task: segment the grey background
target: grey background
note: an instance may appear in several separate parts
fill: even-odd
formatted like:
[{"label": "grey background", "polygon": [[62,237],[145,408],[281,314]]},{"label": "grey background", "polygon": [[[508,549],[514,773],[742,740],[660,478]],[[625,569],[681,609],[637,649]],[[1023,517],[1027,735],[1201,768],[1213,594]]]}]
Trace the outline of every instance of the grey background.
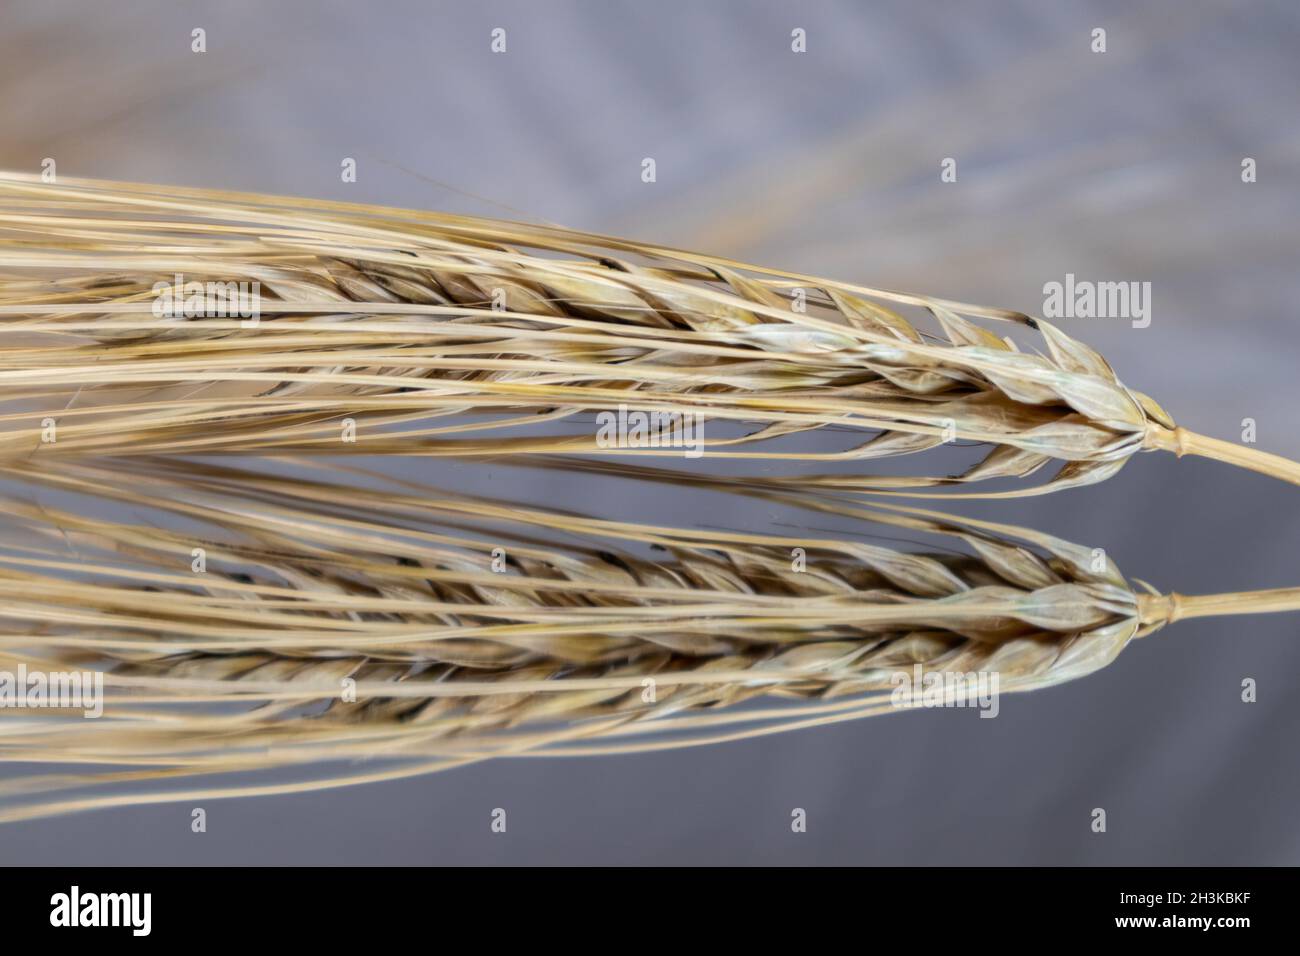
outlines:
[{"label": "grey background", "polygon": [[[1043,283],[1064,277],[1152,281],[1154,318],[1148,330],[1111,320],[1061,320],[1065,329],[1102,349],[1125,381],[1154,395],[1187,427],[1238,439],[1243,417],[1257,420],[1260,448],[1300,456],[1296,385],[1300,169],[1300,12],[1293,3],[937,3],[711,3],[7,2],[0,9],[0,165],[34,171],[50,155],[64,174],[249,189],[552,221],[873,284],[1040,313]],[[916,712],[711,748],[584,761],[516,759],[370,788],[208,805],[209,833],[191,834],[188,805],[144,807],[0,827],[0,863],[489,863],[1298,864],[1295,681],[1300,671],[1300,623],[1278,615],[1231,622],[1189,621],[1135,644],[1110,668],[1081,682],[1005,700],[996,721],[965,711]],[[1212,463],[1146,454],[1103,486],[1017,503],[951,506],[1105,547],[1127,574],[1187,593],[1300,584],[1296,489]],[[773,515],[660,488],[637,493],[500,467],[407,463],[425,480],[647,520],[768,527]],[[508,808],[509,833],[489,834],[489,812]],[[341,157],[359,159],[359,182],[339,182]],[[1257,158],[1259,183],[1240,183],[1241,157]],[[190,29],[206,28],[209,53],[189,53]],[[508,54],[489,53],[488,32],[508,30]],[[940,184],[939,161],[957,158],[959,182]],[[1110,832],[1090,833],[1090,810],[1106,807]],[[791,807],[807,808],[808,833],[790,833]],[[1108,53],[1089,52],[1092,27],[1108,29]],[[1239,701],[1242,678],[1259,680],[1259,703]],[[790,29],[807,29],[808,53],[790,53]],[[643,156],[657,159],[658,182],[639,181]]]}]

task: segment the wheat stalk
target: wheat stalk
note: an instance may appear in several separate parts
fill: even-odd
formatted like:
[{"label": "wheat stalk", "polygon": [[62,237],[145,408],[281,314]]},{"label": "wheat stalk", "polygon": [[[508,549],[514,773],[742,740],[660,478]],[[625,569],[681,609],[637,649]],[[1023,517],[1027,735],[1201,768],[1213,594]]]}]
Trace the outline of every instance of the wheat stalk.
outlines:
[{"label": "wheat stalk", "polygon": [[[1182,617],[1300,609],[1300,589],[1189,597],[1136,588],[1091,550],[1029,530],[890,505],[866,507],[825,498],[816,506],[844,518],[851,533],[903,532],[928,538],[930,551],[912,552],[866,540],[696,530],[605,520],[463,496],[349,471],[341,483],[323,463],[295,475],[144,457],[108,460],[66,459],[55,472],[24,460],[0,465],[5,479],[94,506],[53,507],[16,492],[0,502],[0,669],[103,672],[107,703],[100,720],[0,709],[0,761],[83,765],[80,772],[16,777],[0,783],[0,822],[117,805],[290,792],[426,773],[492,757],[625,753],[738,739],[893,711],[896,675],[918,665],[925,674],[997,673],[1002,692],[1021,692],[1081,677],[1111,662],[1129,642]],[[272,782],[135,792],[140,783],[172,784],[236,773],[271,774]],[[96,517],[105,502],[157,514],[134,522]],[[344,679],[355,680],[355,703],[340,698]],[[207,568],[191,571],[195,547],[204,549]],[[340,771],[339,762],[362,760],[372,767]],[[792,563],[793,548],[804,548],[806,567]]]},{"label": "wheat stalk", "polygon": [[[1048,323],[1026,315],[739,264],[725,259],[549,227],[367,206],[204,190],[69,180],[47,185],[34,176],[2,174],[0,180],[0,456],[341,452],[459,456],[556,453],[676,455],[679,449],[605,447],[590,426],[555,436],[553,428],[617,406],[672,416],[698,415],[743,431],[703,442],[709,456],[758,460],[853,461],[921,452],[953,439],[992,446],[981,462],[959,475],[827,476],[800,479],[811,485],[894,491],[1030,475],[1052,462],[1064,463],[1050,481],[1008,493],[1034,493],[1104,480],[1138,450],[1203,455],[1300,483],[1297,463],[1181,429],[1153,399],[1122,384],[1103,357]],[[162,284],[183,281],[260,283],[258,326],[232,316],[161,319],[154,314]],[[792,451],[781,439],[817,429],[851,436],[835,451]],[[1041,355],[989,330],[989,322],[1036,339]],[[340,442],[340,420],[357,422],[356,442]],[[45,434],[50,420],[57,422],[57,443]]]}]

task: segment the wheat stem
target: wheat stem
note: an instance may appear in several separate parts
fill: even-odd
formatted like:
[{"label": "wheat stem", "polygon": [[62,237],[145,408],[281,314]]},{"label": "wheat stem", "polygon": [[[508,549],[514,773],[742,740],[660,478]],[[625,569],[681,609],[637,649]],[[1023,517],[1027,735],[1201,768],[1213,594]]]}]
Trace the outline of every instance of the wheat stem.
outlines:
[{"label": "wheat stem", "polygon": [[1174,452],[1180,457],[1188,454],[1207,458],[1241,467],[1295,484],[1300,484],[1300,463],[1266,452],[1246,446],[1206,436],[1179,427],[1171,430],[1161,428],[1157,446]]},{"label": "wheat stem", "polygon": [[1184,595],[1172,592],[1167,594],[1138,596],[1139,613],[1145,626],[1155,623],[1166,624],[1181,620],[1202,617],[1273,613],[1300,610],[1300,587],[1197,595]]}]

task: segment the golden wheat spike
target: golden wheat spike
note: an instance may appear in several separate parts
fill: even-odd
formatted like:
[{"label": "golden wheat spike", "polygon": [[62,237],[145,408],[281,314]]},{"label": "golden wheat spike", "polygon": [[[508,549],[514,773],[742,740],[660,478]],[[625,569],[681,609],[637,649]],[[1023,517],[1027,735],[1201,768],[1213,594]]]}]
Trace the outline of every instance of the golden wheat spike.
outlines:
[{"label": "golden wheat spike", "polygon": [[[709,456],[754,460],[839,461],[906,455],[956,439],[990,446],[983,460],[959,476],[826,477],[838,487],[894,491],[1031,475],[1050,462],[1064,463],[1052,480],[1007,494],[1034,493],[1104,480],[1138,450],[1203,455],[1300,483],[1297,463],[1181,429],[1153,399],[1123,385],[1103,357],[1048,323],[1025,315],[746,265],[715,257],[551,227],[360,205],[216,191],[0,174],[0,457],[294,452],[472,456],[488,454],[681,455],[680,448],[610,446],[584,418],[619,407],[680,420],[693,415],[741,432],[700,439]],[[827,429],[851,436],[835,451],[795,451],[780,443],[789,434]],[[989,326],[1016,332],[1041,351],[1027,351]],[[354,440],[342,440],[341,422],[355,423]],[[200,289],[196,311],[186,291]]]},{"label": "golden wheat spike", "polygon": [[[292,475],[144,457],[60,460],[57,471],[24,461],[0,464],[0,478],[83,503],[57,507],[16,490],[0,502],[0,681],[19,672],[102,674],[102,716],[0,707],[0,761],[82,765],[80,772],[16,777],[0,782],[0,821],[134,803],[289,792],[425,773],[491,757],[624,753],[737,739],[899,710],[899,674],[939,683],[945,704],[971,703],[974,687],[948,678],[986,675],[996,696],[1074,680],[1110,663],[1130,642],[1182,617],[1300,609],[1300,589],[1189,597],[1134,588],[1105,557],[1049,535],[912,508],[817,501],[856,535],[885,530],[925,536],[930,550],[913,553],[865,540],[698,530],[605,520],[454,494],[396,481],[380,486],[323,464]],[[227,785],[224,774],[276,772],[275,782]],[[108,504],[141,515],[137,521],[96,517]],[[358,759],[373,763],[362,771],[339,766]]]}]

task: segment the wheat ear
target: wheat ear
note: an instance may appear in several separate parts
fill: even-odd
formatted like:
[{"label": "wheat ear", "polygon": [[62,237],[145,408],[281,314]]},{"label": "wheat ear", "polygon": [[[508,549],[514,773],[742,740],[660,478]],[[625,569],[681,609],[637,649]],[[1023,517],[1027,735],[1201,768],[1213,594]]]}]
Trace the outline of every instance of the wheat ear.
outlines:
[{"label": "wheat ear", "polygon": [[[55,507],[15,492],[0,503],[0,670],[93,671],[105,675],[104,716],[0,709],[0,761],[84,766],[77,772],[13,777],[0,784],[0,821],[128,804],[290,792],[426,773],[492,757],[625,753],[730,740],[896,711],[897,674],[919,668],[925,675],[997,674],[1001,692],[1020,692],[1078,678],[1110,663],[1128,643],[1181,617],[1300,609],[1300,589],[1189,598],[1134,589],[1106,558],[1049,535],[912,508],[818,503],[842,516],[851,533],[902,532],[926,538],[932,550],[914,553],[867,540],[695,530],[603,520],[441,492],[396,481],[370,488],[353,473],[341,484],[324,464],[290,475],[166,459],[129,458],[101,461],[68,459],[52,472],[28,461],[0,465],[0,476],[63,497],[146,512],[137,522],[95,517],[104,505]],[[224,784],[235,773],[255,774],[256,783]],[[207,564],[197,574],[190,559],[200,552]]]},{"label": "wheat ear", "polygon": [[[178,453],[349,452],[417,455],[628,454],[602,444],[590,425],[556,436],[553,429],[618,406],[668,416],[699,415],[742,431],[703,442],[709,456],[762,460],[849,461],[918,453],[954,439],[990,446],[984,459],[960,475],[826,478],[842,487],[895,491],[1031,475],[1049,463],[1063,463],[1052,480],[1008,494],[1053,490],[1106,479],[1136,452],[1161,449],[1210,457],[1298,483],[1300,465],[1183,430],[1153,399],[1122,384],[1103,357],[1048,323],[1026,315],[746,265],[715,257],[550,227],[350,204],[216,191],[1,174],[0,184],[0,457]],[[192,284],[257,283],[257,323],[231,316],[157,314],[160,300]],[[834,451],[793,451],[781,438],[820,429],[850,436]],[[989,330],[990,323],[1033,339],[1041,354]],[[354,443],[339,441],[344,418],[358,424]],[[675,449],[639,448],[634,455],[674,455]]]}]

